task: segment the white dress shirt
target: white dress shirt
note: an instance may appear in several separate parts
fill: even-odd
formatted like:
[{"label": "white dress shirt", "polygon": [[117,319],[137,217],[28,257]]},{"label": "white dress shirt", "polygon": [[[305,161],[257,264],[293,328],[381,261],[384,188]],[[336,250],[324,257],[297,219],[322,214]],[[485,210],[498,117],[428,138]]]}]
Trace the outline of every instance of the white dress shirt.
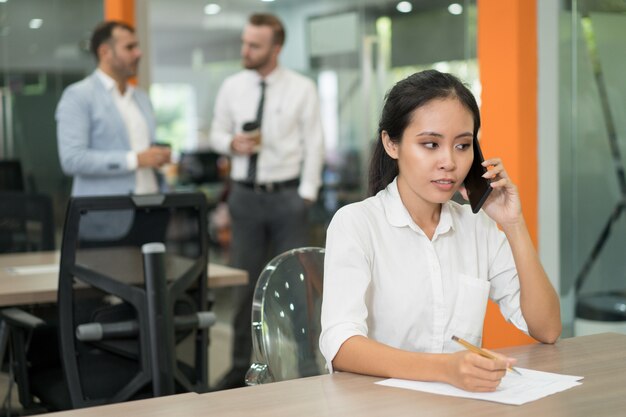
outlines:
[{"label": "white dress shirt", "polygon": [[[265,78],[266,84],[264,107],[261,129],[262,143],[258,158],[256,179],[258,183],[279,182],[299,178],[300,182],[298,193],[303,198],[315,201],[321,182],[321,173],[324,156],[324,145],[318,98],[314,83],[308,78],[282,67],[278,67]],[[249,156],[232,154],[230,146],[234,134],[242,132],[242,124],[255,120],[261,91],[261,78],[256,71],[244,70],[226,79],[220,89],[216,99],[210,137],[210,146],[217,152],[232,156],[231,176],[233,180],[243,181],[247,179]]]},{"label": "white dress shirt", "polygon": [[116,81],[104,72],[98,69],[96,72],[106,89],[111,93],[117,109],[124,122],[129,138],[131,150],[126,157],[128,170],[135,170],[136,183],[135,190],[135,194],[146,194],[158,192],[158,184],[156,176],[152,168],[138,168],[138,153],[147,149],[150,145],[149,133],[148,126],[139,108],[133,98],[134,87],[131,84],[127,85],[125,93],[122,95],[117,87]]},{"label": "white dress shirt", "polygon": [[450,339],[453,334],[480,347],[488,297],[497,302],[505,318],[527,334],[529,330],[520,310],[518,277],[511,250],[505,235],[483,211],[473,215],[469,206],[450,201],[443,204],[439,223],[431,241],[413,221],[401,201],[395,180],[374,197],[341,208],[333,218],[327,232],[320,344],[320,348],[332,373],[332,361],[342,344],[352,336],[361,335],[406,351],[437,353],[452,352],[463,349]]}]

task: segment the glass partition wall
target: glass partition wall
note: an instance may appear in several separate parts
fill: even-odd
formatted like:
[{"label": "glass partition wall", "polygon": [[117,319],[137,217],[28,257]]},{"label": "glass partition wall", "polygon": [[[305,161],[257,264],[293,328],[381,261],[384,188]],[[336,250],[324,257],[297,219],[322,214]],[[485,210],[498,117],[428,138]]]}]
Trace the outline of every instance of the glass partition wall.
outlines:
[{"label": "glass partition wall", "polygon": [[589,313],[597,314],[593,320],[604,321],[612,317],[617,325],[621,314],[626,321],[626,263],[623,258],[626,245],[626,183],[624,172],[626,161],[626,80],[624,76],[626,72],[626,6],[624,2],[577,0],[567,1],[561,15],[560,64],[560,120],[561,138],[560,142],[561,258],[561,295],[567,308],[564,323],[580,324],[580,318],[589,317]]},{"label": "glass partition wall", "polygon": [[92,29],[103,17],[102,0],[5,0],[0,3],[0,159],[17,159],[21,161],[26,191],[37,192],[50,195],[53,199],[55,210],[55,223],[61,226],[72,179],[62,174],[57,156],[55,112],[56,105],[64,88],[71,83],[82,78],[96,66],[88,51],[88,40]]}]

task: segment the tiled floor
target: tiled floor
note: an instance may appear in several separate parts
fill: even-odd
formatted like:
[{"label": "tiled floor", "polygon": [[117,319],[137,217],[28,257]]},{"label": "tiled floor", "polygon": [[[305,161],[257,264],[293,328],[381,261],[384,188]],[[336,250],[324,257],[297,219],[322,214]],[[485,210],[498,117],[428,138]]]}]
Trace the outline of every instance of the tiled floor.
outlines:
[{"label": "tiled floor", "polygon": [[[233,293],[232,289],[221,289],[215,291],[215,302],[213,308],[216,314],[218,321],[211,329],[211,344],[209,348],[209,382],[212,387],[219,379],[230,367],[231,362],[232,328],[231,323],[233,314],[232,307]],[[3,402],[9,389],[9,379],[7,373],[0,373],[0,402]],[[20,410],[17,392],[17,386],[12,386],[11,406],[14,411],[13,415]],[[0,405],[0,416],[9,415],[4,407]]]}]

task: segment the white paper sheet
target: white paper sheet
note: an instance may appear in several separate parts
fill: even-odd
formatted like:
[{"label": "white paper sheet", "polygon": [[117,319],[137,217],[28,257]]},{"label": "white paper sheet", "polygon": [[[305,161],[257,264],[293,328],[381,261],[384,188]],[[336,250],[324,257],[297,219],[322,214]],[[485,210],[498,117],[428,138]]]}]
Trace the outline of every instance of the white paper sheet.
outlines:
[{"label": "white paper sheet", "polygon": [[514,405],[520,405],[583,384],[579,382],[584,377],[558,374],[538,371],[516,367],[522,375],[520,376],[512,372],[508,372],[495,392],[483,393],[468,392],[445,383],[413,381],[398,379],[389,379],[375,383],[381,385],[427,392],[437,394],[490,401]]},{"label": "white paper sheet", "polygon": [[25,266],[7,267],[6,269],[9,274],[14,275],[27,275],[40,274],[59,273],[59,264],[43,264],[41,265]]}]

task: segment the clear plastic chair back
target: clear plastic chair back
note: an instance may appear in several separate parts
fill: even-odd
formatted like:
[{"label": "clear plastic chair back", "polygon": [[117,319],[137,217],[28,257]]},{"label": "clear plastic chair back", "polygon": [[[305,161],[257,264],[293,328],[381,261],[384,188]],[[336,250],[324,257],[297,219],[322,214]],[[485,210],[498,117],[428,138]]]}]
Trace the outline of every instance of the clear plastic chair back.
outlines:
[{"label": "clear plastic chair back", "polygon": [[325,363],[318,346],[318,342],[321,329],[320,320],[323,278],[324,249],[315,247],[295,249],[281,254],[268,263],[260,275],[255,291],[252,310],[252,325],[254,352],[256,360],[248,373],[246,380],[249,385],[292,379],[325,373]]}]

